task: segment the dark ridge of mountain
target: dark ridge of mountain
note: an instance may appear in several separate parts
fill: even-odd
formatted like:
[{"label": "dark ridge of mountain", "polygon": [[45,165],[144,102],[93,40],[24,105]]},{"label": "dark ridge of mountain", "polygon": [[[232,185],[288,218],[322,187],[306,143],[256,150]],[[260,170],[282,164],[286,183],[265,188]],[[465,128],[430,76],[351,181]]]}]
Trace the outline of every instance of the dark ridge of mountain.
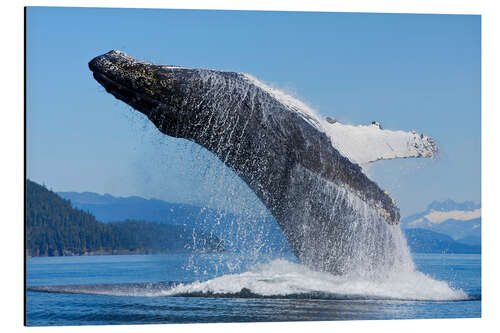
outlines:
[{"label": "dark ridge of mountain", "polygon": [[215,236],[198,232],[194,238],[192,230],[181,226],[176,226],[142,221],[126,220],[124,221],[113,222],[108,224],[112,233],[116,234],[121,248],[127,249],[131,251],[140,251],[146,253],[157,253],[172,252],[199,251],[203,252],[210,251],[224,251],[224,243]]},{"label": "dark ridge of mountain", "polygon": [[419,213],[406,217],[401,220],[401,225],[403,229],[413,229],[417,228],[430,230],[439,233],[448,235],[456,241],[462,242],[471,245],[481,245],[481,205],[468,201],[461,203],[450,200],[442,202],[433,201],[424,212]]},{"label": "dark ridge of mountain", "polygon": [[118,221],[127,219],[144,220],[152,222],[182,225],[189,224],[191,220],[197,219],[201,212],[201,208],[188,204],[167,202],[156,199],[146,199],[138,196],[124,197],[115,197],[108,194],[101,195],[96,193],[88,192],[57,192],[60,196],[71,201],[72,205],[76,208],[92,213],[99,220],[105,223],[114,221]]},{"label": "dark ridge of mountain", "polygon": [[468,236],[461,238],[457,239],[457,242],[463,243],[463,244],[475,246],[477,245],[481,245],[481,237],[480,235],[478,236]]},{"label": "dark ridge of mountain", "polygon": [[103,222],[110,222],[128,219],[139,220],[188,227],[203,233],[213,234],[223,240],[227,250],[235,251],[250,251],[257,248],[261,251],[273,252],[278,251],[291,251],[280,227],[272,216],[267,215],[255,217],[251,215],[239,216],[223,210],[196,206],[182,203],[173,203],[155,199],[147,199],[135,196],[131,197],[117,197],[107,194],[102,195],[90,192],[58,192],[64,199],[69,199],[74,207],[93,214],[99,220]]},{"label": "dark ridge of mountain", "polygon": [[184,226],[166,225],[141,221],[128,221],[106,224],[99,222],[92,214],[73,208],[69,200],[65,200],[50,190],[34,182],[27,180],[26,185],[26,252],[27,256],[48,256],[93,254],[154,253],[192,251],[220,251],[224,249],[224,243],[215,236],[196,231]]},{"label": "dark ridge of mountain", "polygon": [[450,236],[425,229],[420,229],[417,228],[413,229],[406,229],[404,230],[410,250],[414,253],[481,253],[481,245],[471,245],[460,243],[452,239]]},{"label": "dark ridge of mountain", "polygon": [[432,225],[424,229],[431,230],[440,233],[445,234],[451,237],[457,241],[465,238],[470,240],[474,239],[480,243],[481,237],[481,218],[467,220],[466,221],[451,219],[445,221],[441,223]]}]

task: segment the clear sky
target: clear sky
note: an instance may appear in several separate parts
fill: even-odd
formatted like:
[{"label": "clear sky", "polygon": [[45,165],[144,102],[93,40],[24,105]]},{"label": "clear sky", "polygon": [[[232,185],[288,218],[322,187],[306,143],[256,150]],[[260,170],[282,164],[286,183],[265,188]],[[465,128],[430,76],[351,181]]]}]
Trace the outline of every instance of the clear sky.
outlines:
[{"label": "clear sky", "polygon": [[140,114],[105,92],[93,78],[87,66],[89,59],[113,49],[119,49],[136,58],[157,63],[245,72],[304,101],[324,116],[332,116],[345,123],[365,124],[377,119],[386,129],[417,130],[433,137],[442,150],[435,160],[404,160],[376,162],[367,173],[398,202],[403,216],[423,210],[432,200],[481,201],[481,17],[469,15],[438,15],[201,11],[30,7],[27,11],[27,177],[57,191],[88,191],[123,196],[135,195],[158,198],[170,201],[227,205],[226,189],[230,188],[232,204],[256,199],[252,193],[217,161],[187,141],[163,136]]}]

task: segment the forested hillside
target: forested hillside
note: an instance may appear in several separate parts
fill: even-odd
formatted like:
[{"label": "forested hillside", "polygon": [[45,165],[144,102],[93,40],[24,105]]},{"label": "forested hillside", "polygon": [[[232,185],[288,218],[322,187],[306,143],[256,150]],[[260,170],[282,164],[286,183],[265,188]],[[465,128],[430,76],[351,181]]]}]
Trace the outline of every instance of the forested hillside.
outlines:
[{"label": "forested hillside", "polygon": [[182,226],[162,225],[155,223],[139,221],[129,221],[106,224],[97,221],[93,215],[77,209],[72,208],[71,201],[63,199],[53,192],[34,182],[27,180],[26,197],[26,235],[27,239],[26,254],[30,256],[50,256],[116,253],[154,253],[188,251],[220,251],[225,247],[217,237],[195,232]]}]

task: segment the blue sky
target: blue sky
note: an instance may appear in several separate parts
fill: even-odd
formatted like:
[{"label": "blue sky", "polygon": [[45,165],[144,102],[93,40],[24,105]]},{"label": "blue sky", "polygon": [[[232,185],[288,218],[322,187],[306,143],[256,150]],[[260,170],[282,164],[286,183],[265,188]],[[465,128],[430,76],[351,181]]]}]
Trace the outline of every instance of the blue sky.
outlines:
[{"label": "blue sky", "polygon": [[227,205],[227,188],[232,206],[255,199],[252,193],[210,155],[187,142],[162,135],[140,114],[108,94],[93,79],[87,65],[89,59],[113,49],[119,49],[139,59],[158,63],[246,72],[273,86],[293,94],[325,116],[333,116],[345,123],[365,124],[377,119],[387,129],[417,130],[435,138],[442,151],[436,160],[405,160],[377,162],[367,172],[383,188],[389,190],[400,206],[403,216],[422,210],[433,200],[481,201],[481,16],[461,15],[438,15],[203,11],[30,7],[27,13],[27,177],[58,191],[90,191],[121,196],[136,195],[173,201]]}]

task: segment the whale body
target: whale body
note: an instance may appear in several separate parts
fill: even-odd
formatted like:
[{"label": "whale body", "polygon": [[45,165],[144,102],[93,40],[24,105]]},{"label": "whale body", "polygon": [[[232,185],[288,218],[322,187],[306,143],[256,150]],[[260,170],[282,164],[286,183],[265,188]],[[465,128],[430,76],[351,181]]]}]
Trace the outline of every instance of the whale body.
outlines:
[{"label": "whale body", "polygon": [[269,87],[248,74],[232,72],[161,65],[136,60],[120,51],[111,51],[90,61],[89,66],[95,79],[111,94],[147,116],[161,132],[172,137],[187,139],[209,150],[231,169],[253,190],[277,221],[296,256],[300,262],[315,269],[340,274],[347,272],[357,263],[373,266],[392,263],[387,254],[395,245],[393,228],[400,218],[399,209],[389,195],[365,175],[361,165],[383,159],[434,156],[438,148],[431,138],[414,132],[382,130],[378,123],[366,126],[351,126],[325,121],[303,103],[279,91]]}]

